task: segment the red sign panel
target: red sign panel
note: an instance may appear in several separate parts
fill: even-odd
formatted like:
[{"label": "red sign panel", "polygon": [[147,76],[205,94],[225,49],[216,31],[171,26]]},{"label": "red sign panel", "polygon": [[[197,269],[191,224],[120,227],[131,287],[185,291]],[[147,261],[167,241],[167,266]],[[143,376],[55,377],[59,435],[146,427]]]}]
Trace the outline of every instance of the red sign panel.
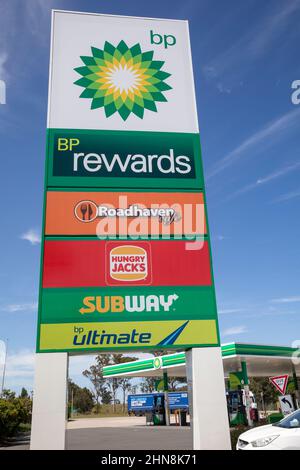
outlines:
[{"label": "red sign panel", "polygon": [[212,284],[208,241],[204,241],[200,249],[188,250],[186,241],[157,240],[136,242],[132,241],[72,240],[45,240],[44,257],[43,288],[57,287],[120,286],[145,285],[161,286],[208,285]]}]

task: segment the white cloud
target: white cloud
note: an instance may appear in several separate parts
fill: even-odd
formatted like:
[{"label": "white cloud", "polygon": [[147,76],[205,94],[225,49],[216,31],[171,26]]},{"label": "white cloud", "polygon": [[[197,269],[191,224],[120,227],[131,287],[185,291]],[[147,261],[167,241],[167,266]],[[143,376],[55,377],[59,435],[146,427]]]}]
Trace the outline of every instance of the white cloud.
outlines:
[{"label": "white cloud", "polygon": [[267,18],[259,33],[254,36],[252,41],[249,46],[249,50],[255,55],[260,55],[264,54],[275,38],[288,27],[289,21],[295,17],[295,15],[300,8],[300,0],[291,0],[282,4],[285,5],[275,14]]},{"label": "white cloud", "polygon": [[225,235],[220,234],[218,235],[216,235],[212,237],[214,241],[215,240],[218,241],[222,241],[226,239],[228,237],[223,236]]},{"label": "white cloud", "polygon": [[[70,356],[69,363],[69,374],[71,378],[75,378],[79,379],[82,375],[83,371],[88,368],[95,363],[96,354],[90,354],[87,355]],[[136,357],[139,359],[145,359],[153,357],[153,354],[149,353],[137,353],[131,352],[133,353],[124,353],[124,355],[131,357]]]},{"label": "white cloud", "polygon": [[296,28],[297,26],[297,20],[296,16],[300,9],[300,0],[289,0],[289,2],[283,2],[277,10],[272,6],[269,9],[269,14],[264,16],[261,15],[243,35],[239,36],[238,40],[218,55],[203,68],[204,73],[209,80],[215,79],[216,86],[222,77],[222,84],[225,79],[231,82],[237,82],[238,77],[246,73],[255,62],[266,54],[273,47],[277,44],[282,35],[286,42],[288,35],[292,35],[294,29],[290,24],[293,20]]},{"label": "white cloud", "polygon": [[87,369],[92,365],[95,363],[95,359],[96,355],[95,354],[91,354],[91,355],[70,356],[69,361],[69,377],[75,379],[75,377],[83,377],[82,372]]},{"label": "white cloud", "polygon": [[291,164],[274,171],[268,175],[262,178],[257,179],[257,181],[253,183],[251,183],[245,186],[234,192],[227,197],[222,200],[224,201],[228,201],[239,195],[244,194],[248,192],[264,185],[272,181],[300,168],[300,162],[296,162],[296,163]]},{"label": "white cloud", "polygon": [[218,91],[222,94],[231,94],[231,88],[227,87],[221,82],[219,82],[218,84],[217,82],[217,87]]},{"label": "white cloud", "polygon": [[45,41],[44,28],[48,26],[50,19],[49,10],[52,8],[53,0],[47,0],[47,2],[44,0],[25,0],[24,5],[25,9],[24,16],[30,31],[33,35],[37,35],[44,43]]},{"label": "white cloud", "polygon": [[[0,340],[0,371],[3,369],[1,369],[1,368],[5,360],[6,343],[4,340]],[[0,372],[0,378],[2,375],[2,373]]]},{"label": "white cloud", "polygon": [[[20,69],[15,69],[18,65],[18,60],[14,60],[13,65],[13,74],[6,65],[7,60],[15,56],[15,51],[25,46],[22,42],[20,46],[20,30],[19,25],[21,16],[22,20],[22,27],[25,27],[38,41],[40,45],[46,46],[48,43],[48,35],[44,32],[50,27],[50,11],[53,4],[53,0],[24,0],[20,2],[11,0],[0,0],[0,78],[6,82],[20,77]],[[60,5],[56,0],[56,6]]]},{"label": "white cloud", "polygon": [[270,181],[278,178],[285,175],[290,172],[295,170],[300,167],[300,162],[296,162],[296,163],[291,164],[277,170],[271,173],[263,178],[258,179],[256,182],[258,185],[267,183]]},{"label": "white cloud", "polygon": [[33,302],[29,303],[21,303],[11,304],[5,305],[0,307],[0,311],[3,311],[11,313],[26,311],[30,311],[37,310],[38,306],[38,303],[36,302]]},{"label": "white cloud", "polygon": [[34,367],[34,361],[35,355],[33,351],[29,349],[23,349],[16,352],[14,351],[10,352],[8,344],[8,352],[6,368],[4,388],[5,387],[19,392],[23,386],[29,391],[31,391],[33,387]]},{"label": "white cloud", "polygon": [[15,376],[20,376],[25,375],[32,374],[34,369],[34,365],[35,355],[33,351],[29,349],[23,349],[17,352],[8,353],[7,362],[7,375],[12,377]]},{"label": "white cloud", "polygon": [[4,52],[0,52],[0,79],[6,79],[6,74],[5,65],[7,58],[7,54]]},{"label": "white cloud", "polygon": [[21,235],[21,239],[29,241],[32,245],[40,244],[41,242],[41,236],[39,232],[35,229],[29,229],[28,231]]},{"label": "white cloud", "polygon": [[273,303],[280,303],[284,304],[287,303],[300,302],[300,296],[292,296],[288,297],[285,297],[273,299],[270,301]]},{"label": "white cloud", "polygon": [[271,202],[275,203],[280,202],[284,202],[295,198],[300,197],[300,190],[297,190],[293,191],[283,194],[280,196],[276,198]]},{"label": "white cloud", "polygon": [[208,172],[207,179],[215,176],[237,162],[245,153],[250,151],[254,152],[256,147],[257,147],[261,150],[263,144],[269,144],[274,145],[276,139],[280,138],[286,132],[296,125],[299,125],[300,109],[293,110],[268,123],[262,128],[243,141],[240,145],[230,152],[215,164],[211,171]]},{"label": "white cloud", "polygon": [[[5,379],[5,388],[9,388],[18,392],[24,387],[29,391],[33,390],[35,355],[34,350],[26,349],[22,349],[18,351],[10,351],[8,343],[8,352]],[[82,372],[90,367],[95,361],[96,354],[88,354],[86,355],[70,356],[69,361],[69,377],[81,386],[85,386],[92,389],[92,385],[90,381],[82,375]],[[4,358],[4,349],[3,342],[0,341],[0,377],[2,377],[3,364]],[[148,353],[135,354],[133,353],[128,353],[128,355],[135,356],[141,359],[147,357],[153,357],[153,355]]]},{"label": "white cloud", "polygon": [[228,308],[226,309],[219,309],[218,312],[220,314],[226,314],[239,313],[243,311],[242,309],[238,308]]},{"label": "white cloud", "polygon": [[248,331],[246,327],[247,326],[241,325],[240,326],[236,326],[225,329],[223,332],[221,330],[221,335],[224,336],[229,336],[241,334],[245,333]]}]

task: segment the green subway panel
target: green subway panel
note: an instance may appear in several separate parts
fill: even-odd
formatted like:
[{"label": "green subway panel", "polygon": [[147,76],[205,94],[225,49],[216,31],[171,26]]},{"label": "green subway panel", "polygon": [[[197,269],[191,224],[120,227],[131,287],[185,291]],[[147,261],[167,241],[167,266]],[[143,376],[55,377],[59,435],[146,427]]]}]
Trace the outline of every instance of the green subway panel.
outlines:
[{"label": "green subway panel", "polygon": [[41,313],[41,323],[101,322],[140,321],[190,319],[216,319],[216,312],[214,290],[211,286],[140,287],[136,287],[72,288],[50,288],[42,290]]}]

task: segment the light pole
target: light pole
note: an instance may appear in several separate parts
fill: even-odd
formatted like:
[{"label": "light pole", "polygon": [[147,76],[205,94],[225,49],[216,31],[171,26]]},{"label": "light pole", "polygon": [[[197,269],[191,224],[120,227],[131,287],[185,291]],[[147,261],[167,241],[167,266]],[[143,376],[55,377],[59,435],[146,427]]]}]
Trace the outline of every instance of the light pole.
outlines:
[{"label": "light pole", "polygon": [[72,387],[71,396],[71,410],[70,417],[72,420],[73,416],[73,412],[74,396],[74,392]]},{"label": "light pole", "polygon": [[7,340],[6,342],[2,340],[1,341],[3,344],[5,349],[4,358],[3,372],[2,376],[1,389],[0,397],[2,397],[4,388],[5,375],[6,369],[7,351]]}]

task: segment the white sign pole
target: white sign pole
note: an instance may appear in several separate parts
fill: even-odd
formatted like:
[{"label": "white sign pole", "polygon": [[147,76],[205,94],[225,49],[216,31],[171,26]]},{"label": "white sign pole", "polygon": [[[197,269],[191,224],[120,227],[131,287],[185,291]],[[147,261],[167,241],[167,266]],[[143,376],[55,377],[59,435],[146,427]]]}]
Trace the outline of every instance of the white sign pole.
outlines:
[{"label": "white sign pole", "polygon": [[186,365],[189,395],[189,405],[193,438],[193,450],[231,450],[231,446],[228,415],[227,410],[223,365],[220,347],[210,347],[208,348],[194,348],[186,352]]},{"label": "white sign pole", "polygon": [[66,425],[67,411],[67,387],[68,357],[68,353],[40,353],[36,354],[35,375],[35,380],[33,396],[33,401],[32,422],[30,450],[65,450],[65,444]]}]

